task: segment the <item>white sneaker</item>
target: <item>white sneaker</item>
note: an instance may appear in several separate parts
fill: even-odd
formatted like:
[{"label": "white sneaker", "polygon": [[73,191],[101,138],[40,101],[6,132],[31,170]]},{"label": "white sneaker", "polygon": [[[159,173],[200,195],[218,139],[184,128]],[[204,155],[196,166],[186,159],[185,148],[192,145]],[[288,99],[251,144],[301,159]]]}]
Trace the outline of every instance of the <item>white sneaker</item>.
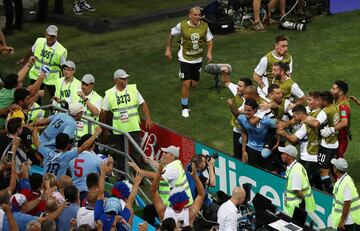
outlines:
[{"label": "white sneaker", "polygon": [[77,15],[82,15],[81,9],[79,5],[79,3],[78,5],[77,3],[73,5],[73,12]]},{"label": "white sneaker", "polygon": [[189,109],[185,108],[186,109],[182,109],[182,117],[186,117],[185,118],[189,117]]},{"label": "white sneaker", "polygon": [[84,0],[85,1],[82,1],[79,3],[80,7],[82,10],[86,10],[92,12],[96,10],[95,8],[94,8],[90,5]]}]

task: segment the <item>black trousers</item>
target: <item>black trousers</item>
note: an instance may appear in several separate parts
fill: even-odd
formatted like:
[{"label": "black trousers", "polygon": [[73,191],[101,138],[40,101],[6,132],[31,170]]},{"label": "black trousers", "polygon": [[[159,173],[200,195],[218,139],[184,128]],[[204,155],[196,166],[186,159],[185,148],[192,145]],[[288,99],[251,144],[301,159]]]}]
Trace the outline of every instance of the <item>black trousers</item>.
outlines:
[{"label": "black trousers", "polygon": [[[4,8],[5,13],[6,21],[5,25],[7,29],[11,29],[10,30],[14,28],[14,26],[17,28],[21,28],[23,21],[23,5],[22,0],[3,0]],[[14,21],[14,7],[15,9],[15,13],[16,17],[15,20],[15,24]],[[14,2],[14,6],[13,8],[13,4]]]},{"label": "black trousers", "polygon": [[[40,21],[45,21],[47,17],[48,7],[48,0],[39,0],[39,9],[37,15],[37,20]],[[63,0],[55,0],[54,7],[54,13],[60,14],[64,14],[64,11]]]},{"label": "black trousers", "polygon": [[[110,142],[111,146],[120,151],[124,151],[125,149],[125,142],[124,135],[112,135],[110,139]],[[145,168],[145,164],[141,155],[131,144],[129,141],[129,154],[140,168],[143,169]],[[114,155],[115,168],[116,167],[121,170],[124,170],[125,166],[125,158],[119,154]],[[135,141],[140,147],[141,140],[139,131],[135,131],[137,132],[130,132],[131,137],[135,140]]]},{"label": "black trousers", "polygon": [[345,231],[360,231],[360,225],[354,224],[350,225],[345,225]]},{"label": "black trousers", "polygon": [[234,157],[240,160],[242,160],[242,147],[240,142],[239,141],[240,137],[241,139],[241,133],[235,132],[233,130],[233,149]]}]

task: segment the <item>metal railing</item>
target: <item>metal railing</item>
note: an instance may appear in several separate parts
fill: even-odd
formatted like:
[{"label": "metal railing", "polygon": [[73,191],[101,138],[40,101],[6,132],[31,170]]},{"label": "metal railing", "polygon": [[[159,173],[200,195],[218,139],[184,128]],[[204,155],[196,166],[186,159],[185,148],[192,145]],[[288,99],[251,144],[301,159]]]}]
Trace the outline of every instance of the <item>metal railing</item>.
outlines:
[{"label": "metal railing", "polygon": [[[97,142],[94,143],[100,147],[101,147],[123,156],[125,159],[125,172],[115,168],[114,169],[115,172],[124,174],[130,181],[134,181],[133,180],[129,173],[129,168],[128,161],[136,163],[129,154],[129,142],[131,143],[138,153],[140,153],[142,157],[146,159],[147,157],[146,155],[138,144],[131,136],[129,133],[95,120],[90,117],[82,115],[82,119],[86,120],[90,122],[88,127],[90,130],[90,125],[93,123],[98,125],[109,130],[115,131],[124,134],[124,151],[121,151],[107,145]],[[49,110],[53,109],[64,112],[68,112],[68,110],[62,108],[51,104],[46,105],[30,109],[31,111],[42,110]],[[147,204],[152,203],[144,191],[139,187],[139,191],[142,196],[146,200]],[[150,167],[155,171],[157,171],[156,167],[155,167],[149,162]],[[145,177],[144,178],[146,182],[151,185],[151,181]]]}]

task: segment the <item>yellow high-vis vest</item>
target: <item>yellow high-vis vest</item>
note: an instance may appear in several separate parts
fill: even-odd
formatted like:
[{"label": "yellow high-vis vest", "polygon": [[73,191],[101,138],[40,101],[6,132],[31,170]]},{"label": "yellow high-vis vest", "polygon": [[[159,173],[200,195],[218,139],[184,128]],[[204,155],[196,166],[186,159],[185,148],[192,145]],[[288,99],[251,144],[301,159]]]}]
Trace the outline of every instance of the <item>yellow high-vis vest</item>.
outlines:
[{"label": "yellow high-vis vest", "polygon": [[29,72],[29,78],[33,80],[37,79],[40,72],[41,66],[45,65],[49,66],[50,70],[49,76],[45,79],[44,79],[43,83],[47,85],[55,85],[55,80],[61,76],[61,72],[60,61],[63,55],[67,56],[67,51],[58,41],[56,44],[56,50],[48,46],[46,38],[38,38],[35,43],[35,48],[34,55],[36,59],[35,63]]},{"label": "yellow high-vis vest", "polygon": [[[185,171],[180,160],[175,160],[175,166],[179,172],[179,176],[175,183],[175,188],[180,187],[184,188],[186,191],[187,196],[188,194],[189,200],[187,206],[190,206],[193,202],[193,200],[190,188],[187,180]],[[166,206],[169,206],[169,201],[170,193],[171,189],[169,183],[165,180],[161,180],[159,186],[159,195],[163,202]]]},{"label": "yellow high-vis vest", "polygon": [[285,206],[285,210],[289,216],[292,216],[296,207],[299,206],[302,201],[302,199],[301,199],[296,196],[296,192],[292,189],[292,174],[296,173],[300,175],[301,176],[302,184],[302,190],[301,190],[305,198],[305,210],[309,213],[314,212],[316,208],[316,206],[312,191],[307,174],[305,169],[300,163],[296,162],[291,168],[286,171],[286,190],[285,195],[286,199]]},{"label": "yellow high-vis vest", "polygon": [[334,190],[333,192],[334,196],[333,201],[331,217],[332,221],[332,227],[336,229],[338,226],[342,215],[344,203],[344,191],[346,187],[350,188],[352,192],[352,199],[351,203],[349,217],[350,215],[352,219],[355,224],[360,225],[360,199],[356,188],[354,183],[352,179],[349,175],[346,174],[342,179],[337,181],[334,186]]},{"label": "yellow high-vis vest", "polygon": [[[140,118],[138,112],[138,99],[137,95],[138,93],[137,89],[136,84],[128,84],[126,88],[120,92],[117,91],[115,86],[104,93],[108,96],[109,107],[113,114],[113,127],[122,131],[127,132],[140,131]],[[112,131],[116,134],[122,134],[118,132]]]}]

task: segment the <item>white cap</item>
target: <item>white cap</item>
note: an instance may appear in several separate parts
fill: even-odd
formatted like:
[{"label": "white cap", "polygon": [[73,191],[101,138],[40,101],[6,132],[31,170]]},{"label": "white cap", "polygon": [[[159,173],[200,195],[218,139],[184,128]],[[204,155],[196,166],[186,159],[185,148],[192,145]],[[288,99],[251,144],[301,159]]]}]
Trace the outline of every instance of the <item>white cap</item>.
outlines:
[{"label": "white cap", "polygon": [[26,201],[26,197],[22,194],[17,193],[17,194],[12,195],[10,198],[10,202],[13,206],[17,206],[21,207]]},{"label": "white cap", "polygon": [[172,145],[166,148],[161,148],[162,151],[165,152],[173,154],[177,159],[179,156],[179,147],[176,147]]},{"label": "white cap", "polygon": [[46,32],[47,34],[51,36],[56,36],[56,38],[58,34],[58,30],[57,26],[53,25],[51,25],[47,27]]},{"label": "white cap", "polygon": [[119,69],[115,71],[114,74],[114,80],[119,79],[117,78],[125,79],[129,77],[131,75],[128,75],[123,69]]},{"label": "white cap", "polygon": [[91,74],[85,74],[82,78],[82,79],[81,81],[87,84],[94,83],[95,83],[95,79],[93,75]]},{"label": "white cap", "polygon": [[83,105],[81,103],[77,102],[70,104],[69,107],[69,114],[74,116],[83,111],[84,109]]},{"label": "white cap", "polygon": [[331,164],[333,164],[338,170],[343,171],[347,171],[348,167],[348,163],[347,162],[344,158],[340,158],[336,159],[335,158],[331,160]]},{"label": "white cap", "polygon": [[289,155],[293,157],[297,157],[298,153],[297,149],[292,145],[288,145],[284,147],[278,147],[278,150],[282,153],[284,153]]},{"label": "white cap", "polygon": [[62,65],[63,69],[65,66],[71,68],[75,70],[76,68],[76,66],[74,62],[69,60],[68,60]]}]

